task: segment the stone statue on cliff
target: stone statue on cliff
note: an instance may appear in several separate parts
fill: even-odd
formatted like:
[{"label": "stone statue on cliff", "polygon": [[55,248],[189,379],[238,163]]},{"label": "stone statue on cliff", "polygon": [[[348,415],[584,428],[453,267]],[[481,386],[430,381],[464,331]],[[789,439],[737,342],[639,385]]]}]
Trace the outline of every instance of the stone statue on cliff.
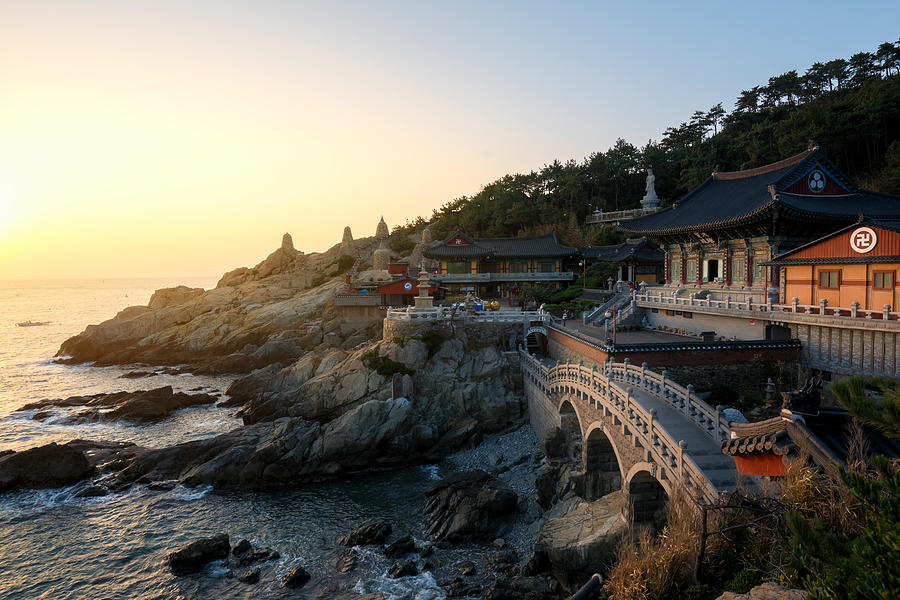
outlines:
[{"label": "stone statue on cliff", "polygon": [[642,208],[645,210],[656,210],[659,206],[660,201],[655,191],[655,176],[651,168],[649,168],[646,180],[646,192],[641,202]]}]

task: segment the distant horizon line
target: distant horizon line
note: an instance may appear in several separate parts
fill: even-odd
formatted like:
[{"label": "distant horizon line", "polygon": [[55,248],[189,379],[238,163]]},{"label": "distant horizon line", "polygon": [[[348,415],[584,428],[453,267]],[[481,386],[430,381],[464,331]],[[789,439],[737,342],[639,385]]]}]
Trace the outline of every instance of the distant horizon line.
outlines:
[{"label": "distant horizon line", "polygon": [[0,283],[20,282],[59,281],[105,281],[142,280],[185,279],[202,279],[221,278],[223,274],[215,275],[183,275],[161,276],[132,276],[128,277],[124,276],[104,277],[100,276],[80,277],[43,277],[21,278],[0,278]]}]

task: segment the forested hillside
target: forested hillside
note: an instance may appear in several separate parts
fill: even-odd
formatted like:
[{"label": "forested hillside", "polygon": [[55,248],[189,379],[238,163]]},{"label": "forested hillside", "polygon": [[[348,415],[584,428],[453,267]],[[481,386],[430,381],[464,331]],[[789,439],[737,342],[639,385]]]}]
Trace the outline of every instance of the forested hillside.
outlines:
[{"label": "forested hillside", "polygon": [[[435,210],[431,218],[434,239],[441,239],[458,228],[476,236],[511,236],[556,231],[564,242],[577,246],[614,241],[614,234],[582,228],[589,209],[613,210],[636,207],[644,192],[646,168],[654,168],[657,190],[665,205],[679,198],[707,178],[716,167],[722,171],[756,167],[802,152],[813,139],[838,166],[865,187],[882,192],[900,193],[900,40],[881,44],[875,52],[860,52],[848,58],[815,63],[802,75],[793,70],[770,78],[767,83],[742,91],[729,115],[719,103],[708,110],[696,110],[689,120],[665,130],[660,141],[652,141],[641,148],[620,138],[608,151],[593,153],[582,161],[553,162],[527,174],[506,175],[471,196],[456,199]],[[396,229],[411,231],[425,226],[425,218]]]}]

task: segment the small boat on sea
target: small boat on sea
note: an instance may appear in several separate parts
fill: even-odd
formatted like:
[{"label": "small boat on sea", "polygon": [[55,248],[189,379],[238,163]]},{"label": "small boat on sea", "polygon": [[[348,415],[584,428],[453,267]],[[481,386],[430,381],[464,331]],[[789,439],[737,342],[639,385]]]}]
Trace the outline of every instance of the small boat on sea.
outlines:
[{"label": "small boat on sea", "polygon": [[50,323],[49,321],[42,322],[38,321],[38,322],[27,320],[28,321],[20,322],[16,323],[17,326],[22,327],[37,326],[41,326],[46,325]]}]

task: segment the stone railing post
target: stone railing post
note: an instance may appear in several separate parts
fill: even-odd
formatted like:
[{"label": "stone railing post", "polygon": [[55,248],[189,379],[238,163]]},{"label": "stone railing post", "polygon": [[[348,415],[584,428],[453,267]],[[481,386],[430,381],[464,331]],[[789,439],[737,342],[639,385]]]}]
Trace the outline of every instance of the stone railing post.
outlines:
[{"label": "stone railing post", "polygon": [[720,430],[720,423],[721,413],[724,408],[722,405],[717,405],[715,409],[716,411],[715,417],[714,438],[717,442],[721,441]]},{"label": "stone railing post", "polygon": [[748,311],[752,310],[752,296],[747,295],[747,301],[746,299],[747,309]]},{"label": "stone railing post", "polygon": [[650,417],[649,422],[649,429],[648,433],[651,445],[657,446],[658,444],[654,431],[654,425],[656,418],[657,413],[655,409],[650,409],[649,414]]},{"label": "stone railing post", "polygon": [[669,401],[668,380],[669,375],[668,370],[663,370],[662,377],[662,381],[660,393],[665,401]]},{"label": "stone railing post", "polygon": [[792,307],[792,308],[791,312],[795,313],[799,312],[799,298],[797,297],[793,297],[791,301]]},{"label": "stone railing post", "polygon": [[855,318],[857,318],[860,304],[859,301],[853,301],[850,306],[850,317]]},{"label": "stone railing post", "polygon": [[730,309],[731,307],[731,297],[730,295],[726,295],[725,302],[725,307],[726,309]]},{"label": "stone railing post", "polygon": [[688,299],[688,303],[689,305],[693,305],[694,302],[695,294],[693,291],[691,294],[690,292]]},{"label": "stone railing post", "polygon": [[889,320],[889,316],[891,308],[891,304],[884,304],[883,307],[883,320]]},{"label": "stone railing post", "polygon": [[640,376],[641,380],[641,385],[646,388],[647,386],[646,375],[646,371],[648,367],[647,361],[643,361],[641,365],[641,372]]},{"label": "stone railing post", "polygon": [[820,315],[824,315],[826,314],[827,304],[828,304],[827,299],[822,298],[819,303],[820,309]]},{"label": "stone railing post", "polygon": [[684,409],[684,413],[689,419],[691,415],[691,405],[692,397],[694,393],[694,387],[691,383],[687,387],[687,393],[685,401]]},{"label": "stone railing post", "polygon": [[678,467],[679,474],[679,478],[683,481],[684,477],[684,454],[688,444],[683,439],[678,442],[679,446]]}]

